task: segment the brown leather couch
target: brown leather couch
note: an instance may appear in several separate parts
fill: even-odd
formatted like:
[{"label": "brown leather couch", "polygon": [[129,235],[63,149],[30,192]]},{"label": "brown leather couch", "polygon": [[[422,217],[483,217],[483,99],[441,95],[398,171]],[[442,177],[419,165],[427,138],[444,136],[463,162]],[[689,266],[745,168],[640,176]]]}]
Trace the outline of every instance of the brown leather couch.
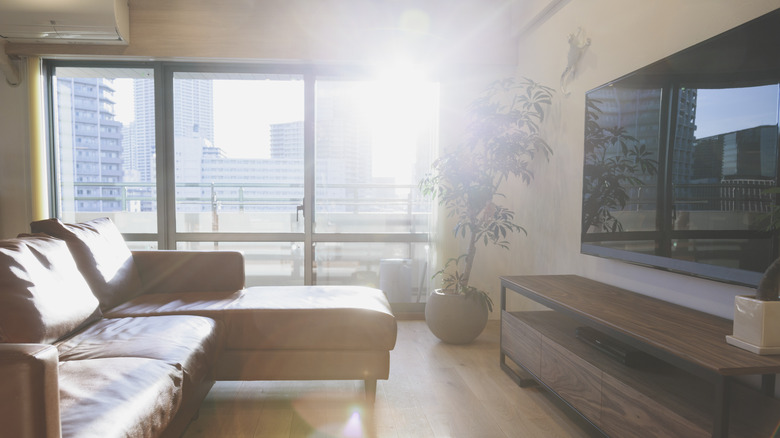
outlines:
[{"label": "brown leather couch", "polygon": [[389,351],[395,347],[396,323],[384,294],[376,289],[354,286],[244,287],[244,260],[240,252],[130,251],[113,223],[105,218],[77,224],[65,224],[55,219],[32,223],[32,234],[0,242],[0,435],[18,437],[140,437],[179,436],[186,429],[215,380],[263,380],[364,379],[368,403],[373,405],[377,379],[389,378]]}]

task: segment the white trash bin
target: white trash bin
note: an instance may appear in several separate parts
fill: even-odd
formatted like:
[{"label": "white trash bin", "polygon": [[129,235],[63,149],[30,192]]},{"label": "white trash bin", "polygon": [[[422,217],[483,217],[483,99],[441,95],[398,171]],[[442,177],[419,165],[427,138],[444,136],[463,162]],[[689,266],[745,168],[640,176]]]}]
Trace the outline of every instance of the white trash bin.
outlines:
[{"label": "white trash bin", "polygon": [[408,303],[412,301],[412,259],[381,259],[379,266],[379,287],[386,295],[390,303]]}]

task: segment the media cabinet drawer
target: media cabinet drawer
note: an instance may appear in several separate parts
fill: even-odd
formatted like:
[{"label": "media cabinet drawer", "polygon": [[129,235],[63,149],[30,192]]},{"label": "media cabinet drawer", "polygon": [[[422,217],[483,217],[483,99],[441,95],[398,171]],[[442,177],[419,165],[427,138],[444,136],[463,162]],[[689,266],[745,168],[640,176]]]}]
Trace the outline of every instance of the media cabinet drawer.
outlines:
[{"label": "media cabinet drawer", "polygon": [[540,376],[541,358],[541,335],[534,329],[510,313],[504,311],[501,320],[502,325],[501,336],[501,348],[505,354],[515,362],[522,365],[531,373],[536,376]]},{"label": "media cabinet drawer", "polygon": [[648,437],[711,437],[711,431],[697,425],[678,414],[677,410],[669,406],[665,406],[622,382],[604,374],[602,388],[602,401],[601,426],[610,436],[643,438]]},{"label": "media cabinet drawer", "polygon": [[[725,334],[732,330],[731,322],[707,314],[661,302],[612,286],[575,276],[559,275],[502,277],[502,352],[515,361],[535,370],[534,377],[610,437],[688,437],[723,436],[746,438],[776,436],[780,417],[780,399],[763,394],[755,387],[743,384],[733,377],[764,373],[762,384],[772,383],[768,377],[780,373],[780,362],[775,357],[749,354],[725,344]],[[638,349],[649,343],[666,349],[666,356],[627,365],[577,337],[580,327],[589,327],[609,333],[610,328],[626,338],[632,338]],[[540,303],[553,310],[506,312],[506,293],[508,289]],[[718,381],[707,379],[703,372],[717,370],[725,362],[734,374],[721,375],[725,387],[718,389]],[[687,338],[691,339],[683,344],[697,347],[674,350],[669,346]],[[667,335],[653,327],[678,327]],[[659,320],[652,327],[646,323],[649,317]],[[727,420],[717,415],[721,412],[728,414]],[[643,349],[649,354],[653,349]]]},{"label": "media cabinet drawer", "polygon": [[558,344],[544,337],[542,337],[542,347],[541,380],[561,397],[588,418],[595,424],[600,424],[601,408],[601,399],[602,371]]}]

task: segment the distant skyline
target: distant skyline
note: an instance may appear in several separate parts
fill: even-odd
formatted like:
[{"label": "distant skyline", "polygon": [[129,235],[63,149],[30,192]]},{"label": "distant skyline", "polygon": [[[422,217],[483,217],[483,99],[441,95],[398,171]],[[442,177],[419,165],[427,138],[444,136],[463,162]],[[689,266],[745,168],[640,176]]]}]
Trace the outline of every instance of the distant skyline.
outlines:
[{"label": "distant skyline", "polygon": [[717,89],[697,89],[696,126],[695,137],[700,139],[717,135],[765,125],[778,125],[778,84],[743,88]]},{"label": "distant skyline", "polygon": [[[436,142],[437,133],[428,130],[436,124],[439,90],[437,83],[417,79],[397,80],[377,81],[321,81],[317,83],[318,100],[335,99],[354,109],[355,122],[366,125],[371,134],[368,146],[372,147],[372,177],[390,179],[404,183],[416,183],[413,166],[407,165],[421,142]],[[213,107],[214,145],[222,150],[230,159],[270,159],[270,126],[304,120],[304,80],[294,79],[209,79],[213,85]],[[114,79],[116,119],[126,125],[134,122],[132,79]],[[322,107],[317,103],[317,111],[329,112],[328,105]],[[320,121],[333,115],[320,113]]]},{"label": "distant skyline", "polygon": [[[269,128],[271,124],[292,122],[303,120],[303,81],[213,80],[214,90],[213,105],[215,146],[219,147],[231,158],[270,158],[270,145]],[[134,121],[133,78],[120,78],[114,80],[113,85],[115,89],[114,97],[116,102],[114,110],[116,120],[128,125]]]}]

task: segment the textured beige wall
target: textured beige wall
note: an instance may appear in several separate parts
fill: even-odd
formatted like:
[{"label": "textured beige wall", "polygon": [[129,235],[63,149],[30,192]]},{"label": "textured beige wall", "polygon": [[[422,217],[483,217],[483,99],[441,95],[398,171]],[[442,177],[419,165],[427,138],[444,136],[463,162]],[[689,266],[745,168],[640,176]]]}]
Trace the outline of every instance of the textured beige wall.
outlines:
[{"label": "textured beige wall", "polygon": [[536,177],[530,188],[516,186],[512,199],[519,213],[518,220],[529,231],[529,236],[517,238],[510,254],[492,253],[480,268],[480,281],[498,291],[497,276],[507,274],[577,274],[730,318],[733,311],[733,296],[738,293],[750,293],[747,289],[579,254],[585,92],[779,7],[780,1],[678,0],[641,1],[637,0],[571,0],[548,20],[525,36],[519,44],[518,72],[557,88],[566,65],[568,48],[567,36],[581,28],[592,42],[582,58],[575,79],[569,84],[569,96],[559,95],[548,123],[548,137],[555,153],[549,163],[539,165]]},{"label": "textured beige wall", "polygon": [[186,58],[288,60],[339,62],[364,62],[389,56],[399,49],[413,52],[422,59],[451,63],[514,63],[516,41],[511,31],[516,10],[515,1],[495,0],[426,0],[404,1],[328,0],[130,0],[130,42],[128,46],[27,45],[9,44],[7,52],[19,54],[68,54],[126,56],[161,59]]}]

